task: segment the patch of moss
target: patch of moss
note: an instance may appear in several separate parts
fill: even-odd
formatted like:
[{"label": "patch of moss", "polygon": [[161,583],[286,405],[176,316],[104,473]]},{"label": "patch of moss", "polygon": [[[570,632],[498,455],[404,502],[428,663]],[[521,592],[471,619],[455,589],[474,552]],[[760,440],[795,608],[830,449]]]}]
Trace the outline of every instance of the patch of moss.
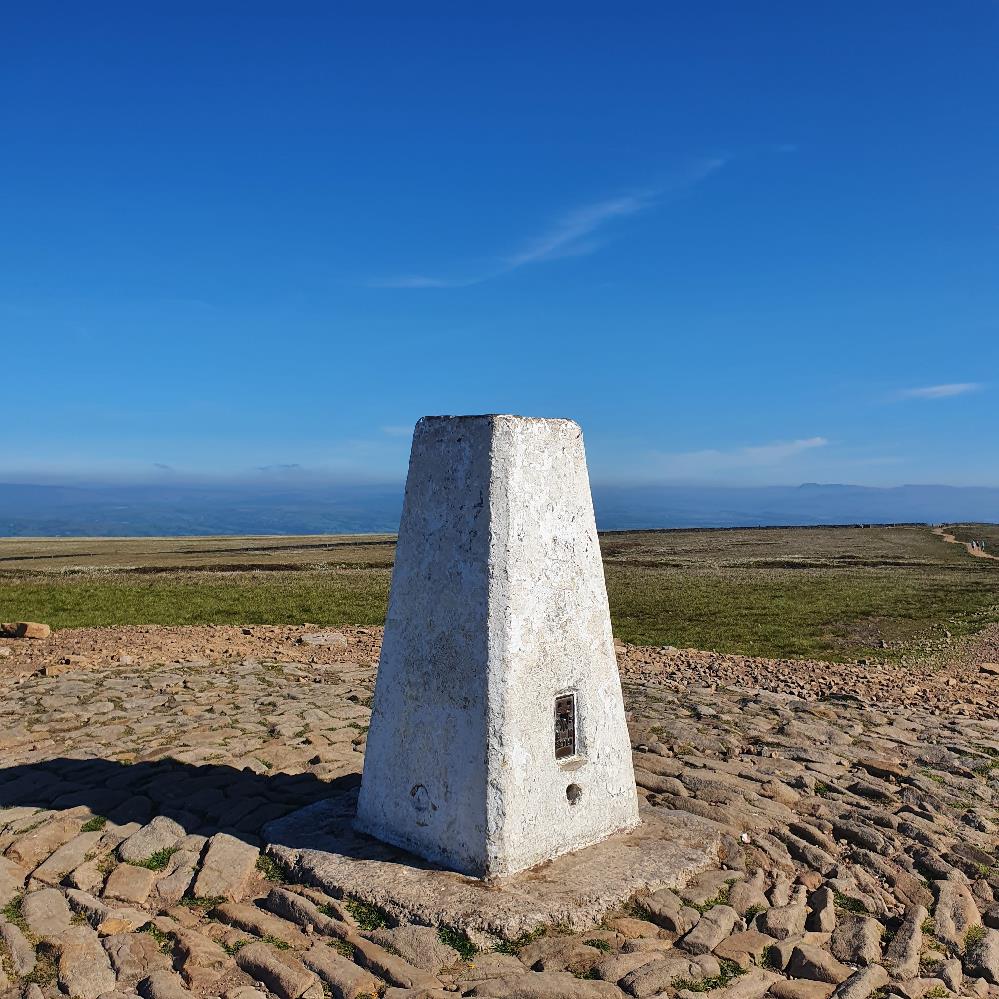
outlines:
[{"label": "patch of moss", "polygon": [[113,856],[114,855],[108,854],[99,859],[97,866],[98,872],[105,876],[105,877],[119,865]]},{"label": "patch of moss", "polygon": [[35,984],[43,987],[54,984],[58,977],[58,953],[50,944],[41,944],[36,950],[36,961],[34,969],[22,980],[22,984],[27,985]]},{"label": "patch of moss", "polygon": [[133,866],[142,867],[154,871],[161,871],[165,870],[169,863],[170,858],[178,851],[178,847],[170,847],[157,851],[145,859],[137,861],[127,861]]},{"label": "patch of moss", "polygon": [[965,935],[964,942],[965,950],[983,940],[985,936],[985,928],[981,925],[974,925],[969,927]]},{"label": "patch of moss", "polygon": [[369,931],[389,926],[391,922],[387,913],[379,907],[350,897],[344,897],[343,904],[362,930]]},{"label": "patch of moss", "polygon": [[337,938],[328,938],[324,941],[328,946],[332,946],[338,953],[352,961],[356,958],[356,948],[345,940]]},{"label": "patch of moss", "polygon": [[516,956],[522,949],[531,943],[545,936],[548,931],[547,927],[542,926],[530,931],[510,940],[503,940],[495,947],[495,951],[499,953],[508,954]]},{"label": "patch of moss", "polygon": [[778,947],[771,945],[765,948],[763,952],[761,961],[762,967],[767,968],[780,970],[781,966]]},{"label": "patch of moss", "polygon": [[162,931],[150,922],[143,927],[141,931],[151,936],[156,942],[161,952],[168,955],[172,954],[173,948],[173,939],[169,934]]},{"label": "patch of moss", "polygon": [[683,900],[685,904],[696,910],[702,915],[710,909],[717,905],[724,905],[728,904],[730,892],[737,879],[729,879],[714,897],[707,900],[702,903],[697,903],[685,898]]},{"label": "patch of moss", "polygon": [[279,950],[290,950],[291,945],[285,941],[279,939],[270,935],[265,935],[262,939],[264,942]]},{"label": "patch of moss", "polygon": [[728,959],[720,959],[720,971],[718,975],[710,976],[700,979],[677,979],[672,982],[672,987],[677,990],[686,990],[694,992],[707,992],[719,988],[725,988],[736,978],[746,973],[737,963]]},{"label": "patch of moss", "polygon": [[24,898],[24,894],[18,894],[0,910],[0,916],[9,923],[10,923],[25,933],[31,932],[24,918],[22,908]]},{"label": "patch of moss", "polygon": [[838,891],[834,893],[834,902],[836,907],[845,911],[857,914],[867,914],[867,909],[860,901],[849,897]]},{"label": "patch of moss", "polygon": [[478,947],[474,944],[465,931],[455,927],[449,927],[441,926],[438,931],[438,937],[442,943],[456,950],[463,960],[469,960],[478,953]]},{"label": "patch of moss", "polygon": [[228,900],[224,896],[208,897],[198,897],[190,895],[184,895],[178,904],[184,907],[194,909],[203,909],[208,910],[222,904]]},{"label": "patch of moss", "polygon": [[103,830],[109,820],[105,816],[95,815],[81,826],[81,833],[84,833]]},{"label": "patch of moss", "polygon": [[276,883],[283,884],[287,882],[283,868],[272,857],[265,855],[260,855],[256,862],[256,868],[264,877],[268,881]]}]

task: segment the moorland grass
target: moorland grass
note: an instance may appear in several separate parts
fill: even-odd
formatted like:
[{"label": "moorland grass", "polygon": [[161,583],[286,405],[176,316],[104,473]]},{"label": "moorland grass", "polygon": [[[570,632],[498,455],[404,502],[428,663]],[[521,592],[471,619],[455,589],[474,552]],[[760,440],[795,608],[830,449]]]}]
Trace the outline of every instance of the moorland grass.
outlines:
[{"label": "moorland grass", "polygon": [[[972,559],[960,545],[949,545],[925,527],[887,528],[829,528],[615,533],[601,536],[615,636],[635,644],[680,646],[775,657],[813,657],[838,660],[919,654],[919,643],[976,632],[999,617],[999,562]],[[79,539],[67,539],[76,568],[59,561],[59,540],[0,539],[0,556],[17,546],[16,567],[0,571],[0,620],[42,620],[57,628],[138,624],[314,624],[320,627],[384,623],[393,551],[380,539],[358,540],[354,549],[342,539],[297,539],[187,539],[170,542],[163,571],[157,571],[155,546],[144,542],[142,570],[110,567],[139,557],[135,538],[90,543],[101,564],[87,566]],[[236,551],[258,560],[264,547],[279,550],[282,564],[301,556],[303,568],[229,570]],[[371,566],[372,551],[387,563],[385,568]]]},{"label": "moorland grass", "polygon": [[914,653],[913,643],[943,639],[946,629],[954,636],[974,633],[999,617],[999,572],[953,571],[894,571],[855,569],[797,571],[758,569],[708,570],[606,566],[606,575],[615,633],[621,640],[641,645],[669,645],[752,655],[847,660],[873,655],[892,658]]},{"label": "moorland grass", "polygon": [[960,542],[984,541],[986,545],[986,552],[999,556],[999,524],[971,524],[957,524],[948,526],[947,530],[955,536]]},{"label": "moorland grass", "polygon": [[55,628],[119,626],[133,624],[183,625],[216,624],[297,624],[309,622],[322,626],[377,625],[384,622],[390,576],[390,570],[304,570],[295,572],[147,573],[102,572],[98,575],[36,575],[21,578],[0,576],[0,617],[4,620],[41,620]]}]

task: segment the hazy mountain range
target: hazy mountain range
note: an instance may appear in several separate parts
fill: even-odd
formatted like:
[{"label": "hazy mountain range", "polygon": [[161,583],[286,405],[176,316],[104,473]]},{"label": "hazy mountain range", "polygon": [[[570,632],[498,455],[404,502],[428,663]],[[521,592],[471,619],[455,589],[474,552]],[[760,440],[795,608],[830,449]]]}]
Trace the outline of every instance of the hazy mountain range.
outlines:
[{"label": "hazy mountain range", "polygon": [[[339,484],[301,486],[235,485],[37,485],[0,483],[0,536],[116,536],[360,533],[391,533],[398,528],[403,486]],[[999,522],[999,488],[916,485],[882,488],[830,484],[807,484],[795,487],[639,486],[595,486],[592,491],[600,530],[655,528],[918,522]]]}]

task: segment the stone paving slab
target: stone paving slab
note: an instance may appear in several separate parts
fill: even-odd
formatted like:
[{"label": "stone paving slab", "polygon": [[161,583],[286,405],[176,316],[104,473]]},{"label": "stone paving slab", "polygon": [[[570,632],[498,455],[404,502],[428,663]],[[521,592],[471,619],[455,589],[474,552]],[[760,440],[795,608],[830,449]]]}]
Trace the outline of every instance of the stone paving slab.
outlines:
[{"label": "stone paving slab", "polygon": [[577,931],[598,923],[608,911],[640,892],[683,888],[692,877],[717,863],[722,828],[707,819],[646,805],[641,808],[642,826],[629,832],[617,834],[574,854],[560,857],[518,875],[487,882],[439,869],[408,853],[352,830],[358,791],[352,789],[305,807],[263,827],[270,853],[299,879],[312,883],[337,898],[348,895],[381,908],[400,921],[459,928],[512,939],[546,926],[560,925]]},{"label": "stone paving slab", "polygon": [[[480,931],[426,926],[433,909],[413,920],[379,910],[361,875],[338,898],[319,890],[304,863],[296,872],[266,856],[249,861],[270,842],[301,855],[330,846],[315,803],[341,797],[360,780],[380,633],[375,629],[343,629],[346,650],[297,645],[295,662],[273,628],[274,654],[244,658],[219,654],[216,629],[156,629],[153,636],[172,656],[54,674],[0,670],[0,999],[54,999],[103,987],[109,980],[88,929],[96,933],[117,977],[105,999],[141,996],[207,999],[286,999],[300,987],[337,998],[432,999],[515,996],[529,999],[818,999],[999,999],[999,675],[985,668],[997,659],[999,627],[994,626],[959,652],[966,666],[947,667],[927,682],[906,666],[869,677],[841,664],[778,663],[678,650],[619,649],[638,794],[663,824],[662,840],[705,848],[696,831],[720,829],[719,857],[678,891],[637,893],[599,922],[574,911],[617,874],[608,860],[588,860],[584,869],[563,875],[552,864],[524,875],[540,884],[578,875],[582,887],[566,920],[501,945]],[[371,840],[358,840],[348,859],[386,862],[396,881],[420,879],[419,863]],[[136,840],[132,871],[119,874],[121,845],[152,824],[174,830],[164,843]],[[153,874],[156,884],[142,903],[113,898],[123,878],[145,887]],[[263,828],[295,812],[306,816],[292,836],[266,837]],[[58,632],[45,643],[52,661],[81,650]],[[132,656],[126,630],[105,629],[102,641]],[[206,867],[228,879],[227,887],[194,888]],[[93,982],[76,976],[80,953],[99,971]],[[498,887],[466,882],[481,907]]]}]

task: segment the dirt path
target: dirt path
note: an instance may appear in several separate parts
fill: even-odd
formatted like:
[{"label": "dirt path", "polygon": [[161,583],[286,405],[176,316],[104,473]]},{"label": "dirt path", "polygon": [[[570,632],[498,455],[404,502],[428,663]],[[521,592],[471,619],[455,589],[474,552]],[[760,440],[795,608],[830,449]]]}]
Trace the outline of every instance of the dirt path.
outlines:
[{"label": "dirt path", "polygon": [[977,548],[973,548],[970,542],[961,542],[952,534],[946,531],[943,526],[933,528],[933,533],[943,538],[946,542],[956,544],[962,545],[971,556],[979,558],[999,561],[999,556],[987,553]]}]

